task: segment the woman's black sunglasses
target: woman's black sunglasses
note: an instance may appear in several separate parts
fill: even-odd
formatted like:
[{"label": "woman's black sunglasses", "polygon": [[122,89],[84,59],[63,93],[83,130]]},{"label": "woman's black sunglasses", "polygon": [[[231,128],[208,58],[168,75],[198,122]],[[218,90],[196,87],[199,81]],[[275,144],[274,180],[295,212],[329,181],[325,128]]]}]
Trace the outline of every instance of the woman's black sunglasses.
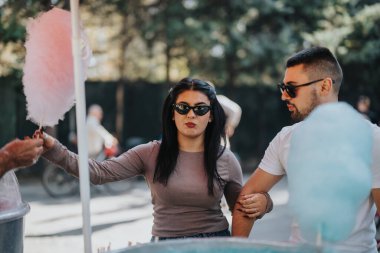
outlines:
[{"label": "woman's black sunglasses", "polygon": [[206,114],[211,110],[211,106],[207,105],[204,105],[190,106],[186,104],[178,103],[180,104],[173,104],[175,111],[182,115],[186,115],[190,110],[193,110],[194,113],[199,116],[202,116]]}]

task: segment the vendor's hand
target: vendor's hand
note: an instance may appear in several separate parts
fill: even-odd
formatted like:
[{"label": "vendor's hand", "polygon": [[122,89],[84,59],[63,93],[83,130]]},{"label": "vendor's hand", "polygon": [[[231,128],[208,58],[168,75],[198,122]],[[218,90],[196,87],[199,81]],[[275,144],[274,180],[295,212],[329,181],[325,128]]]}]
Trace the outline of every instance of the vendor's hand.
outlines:
[{"label": "vendor's hand", "polygon": [[36,130],[34,134],[33,133],[33,138],[35,139],[39,139],[43,140],[43,153],[49,150],[53,147],[55,143],[55,139],[51,136],[47,134],[47,133],[40,130]]},{"label": "vendor's hand", "polygon": [[253,193],[255,194],[250,194],[244,195],[240,198],[239,203],[241,206],[241,208],[237,209],[244,213],[246,217],[253,218],[257,219],[258,217],[263,215],[266,211],[267,203],[267,199],[264,194],[260,193]]},{"label": "vendor's hand", "polygon": [[7,171],[12,169],[25,167],[30,166],[37,162],[38,158],[42,154],[43,150],[43,140],[39,139],[32,139],[28,139],[22,140],[17,139],[12,141],[7,144],[0,150],[2,159],[0,159],[2,169],[4,174]]}]

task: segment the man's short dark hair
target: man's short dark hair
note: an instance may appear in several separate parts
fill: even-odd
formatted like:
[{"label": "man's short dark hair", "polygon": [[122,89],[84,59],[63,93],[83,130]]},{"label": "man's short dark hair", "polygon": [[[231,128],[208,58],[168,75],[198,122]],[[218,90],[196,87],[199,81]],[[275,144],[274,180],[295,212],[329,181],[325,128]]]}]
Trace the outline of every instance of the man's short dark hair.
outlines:
[{"label": "man's short dark hair", "polygon": [[343,75],[342,70],[336,58],[330,50],[324,47],[311,47],[298,52],[292,56],[287,60],[286,67],[289,68],[298,65],[303,64],[305,72],[306,72],[310,79],[317,79],[330,77],[334,82],[334,92],[338,93],[343,79]]}]

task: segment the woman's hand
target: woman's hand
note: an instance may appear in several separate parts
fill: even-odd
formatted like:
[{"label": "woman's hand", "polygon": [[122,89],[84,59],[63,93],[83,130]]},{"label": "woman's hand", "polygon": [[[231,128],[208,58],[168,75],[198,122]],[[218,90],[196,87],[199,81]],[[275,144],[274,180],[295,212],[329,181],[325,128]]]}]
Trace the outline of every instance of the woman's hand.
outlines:
[{"label": "woman's hand", "polygon": [[246,214],[245,215],[245,216],[253,219],[260,219],[264,214],[270,211],[271,210],[268,211],[268,201],[272,201],[263,193],[253,193],[255,194],[251,194],[243,195],[239,201],[239,203],[241,206],[240,211]]},{"label": "woman's hand", "polygon": [[36,130],[33,135],[34,140],[35,139],[39,139],[39,138],[43,140],[43,153],[44,153],[49,150],[54,146],[56,140],[51,136],[47,134],[47,133],[40,130]]}]

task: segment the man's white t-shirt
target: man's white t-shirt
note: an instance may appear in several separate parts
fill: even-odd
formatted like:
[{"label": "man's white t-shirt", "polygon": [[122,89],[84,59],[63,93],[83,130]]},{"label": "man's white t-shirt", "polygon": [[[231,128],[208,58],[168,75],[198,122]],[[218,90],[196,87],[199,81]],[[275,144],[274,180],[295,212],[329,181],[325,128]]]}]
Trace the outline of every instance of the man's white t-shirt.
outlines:
[{"label": "man's white t-shirt", "polygon": [[[376,209],[373,198],[369,196],[362,205],[359,210],[354,228],[349,238],[346,240],[339,243],[338,249],[344,252],[371,253],[378,253],[375,237],[376,231],[374,220]],[[259,163],[259,168],[273,175],[285,175],[287,172],[287,162],[293,130],[300,126],[302,121],[291,126],[285,127],[280,131],[270,143],[260,164]],[[370,123],[373,130],[373,136],[374,140],[373,145],[372,184],[372,189],[376,188],[380,188],[380,127]],[[292,230],[292,233],[299,233],[299,231]],[[344,210],[342,210],[342,214],[344,215]],[[296,237],[298,235],[291,235]]]}]

